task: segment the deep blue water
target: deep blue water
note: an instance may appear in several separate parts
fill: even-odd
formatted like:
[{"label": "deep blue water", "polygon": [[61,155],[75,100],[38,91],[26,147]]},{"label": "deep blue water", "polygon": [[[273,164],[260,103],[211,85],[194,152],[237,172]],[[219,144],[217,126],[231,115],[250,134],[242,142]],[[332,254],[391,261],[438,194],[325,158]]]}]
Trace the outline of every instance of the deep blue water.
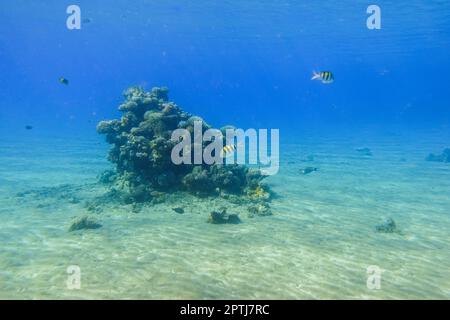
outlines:
[{"label": "deep blue water", "polygon": [[[117,106],[122,100],[121,91],[132,85],[169,87],[171,99],[190,112],[201,115],[216,127],[231,123],[243,128],[280,128],[282,140],[305,127],[319,131],[338,126],[351,130],[368,126],[404,126],[428,128],[447,127],[450,120],[449,95],[450,4],[446,1],[337,1],[123,1],[37,1],[5,0],[0,3],[0,114],[3,130],[21,133],[25,124],[30,124],[39,132],[79,134],[93,133],[98,120],[117,116]],[[71,4],[80,5],[82,18],[92,20],[82,24],[82,30],[67,30],[66,25],[66,7]],[[381,7],[381,30],[369,30],[366,26],[366,8],[373,2]],[[337,80],[329,86],[310,80],[312,70],[332,70]],[[69,86],[63,86],[57,81],[61,75],[70,80]]]}]

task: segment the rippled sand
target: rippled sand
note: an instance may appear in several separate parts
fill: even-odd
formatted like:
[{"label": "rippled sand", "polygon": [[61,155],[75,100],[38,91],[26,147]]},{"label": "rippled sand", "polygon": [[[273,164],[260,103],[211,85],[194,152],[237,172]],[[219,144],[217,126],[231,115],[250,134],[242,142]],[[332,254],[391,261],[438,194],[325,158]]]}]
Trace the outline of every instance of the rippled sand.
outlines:
[{"label": "rippled sand", "polygon": [[[450,165],[423,161],[428,152],[440,152],[445,146],[439,133],[418,138],[405,135],[363,136],[348,138],[310,138],[299,144],[282,144],[280,173],[266,180],[278,196],[272,202],[273,216],[248,218],[245,207],[228,204],[229,212],[239,213],[244,223],[237,225],[213,225],[206,223],[208,212],[224,204],[210,199],[200,199],[180,194],[171,195],[167,203],[144,207],[140,213],[133,213],[130,206],[109,205],[97,217],[103,225],[101,229],[67,233],[71,218],[86,213],[84,201],[105,192],[104,187],[95,184],[97,174],[110,166],[105,159],[107,147],[100,139],[65,139],[25,137],[0,141],[0,298],[37,299],[61,298],[116,299],[319,299],[450,298]],[[66,270],[71,264],[81,267],[81,290],[69,290],[66,284],[67,276]],[[380,290],[369,290],[366,284],[369,265],[379,266],[383,270]],[[402,233],[387,234],[375,233],[374,226],[386,217],[394,218]],[[355,147],[371,147],[374,156],[366,157],[356,154]],[[311,165],[320,168],[317,172],[302,176],[298,170]],[[180,205],[187,207],[184,214],[177,214],[170,209]],[[314,162],[301,161],[309,154],[315,154]],[[65,185],[64,193],[56,188],[46,188]],[[20,197],[16,194],[27,190],[32,192]]]}]

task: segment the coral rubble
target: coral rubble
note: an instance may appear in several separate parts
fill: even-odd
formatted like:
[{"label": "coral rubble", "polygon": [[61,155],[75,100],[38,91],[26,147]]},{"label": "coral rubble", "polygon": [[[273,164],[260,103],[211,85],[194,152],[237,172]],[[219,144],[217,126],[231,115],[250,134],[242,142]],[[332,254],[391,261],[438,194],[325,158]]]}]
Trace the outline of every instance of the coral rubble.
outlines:
[{"label": "coral rubble", "polygon": [[397,227],[395,222],[392,218],[388,218],[381,223],[375,226],[375,230],[378,232],[385,233],[393,233],[397,231]]},{"label": "coral rubble", "polygon": [[[172,149],[178,142],[171,139],[173,131],[177,129],[185,129],[193,133],[195,121],[202,121],[201,130],[205,131],[211,127],[201,118],[187,113],[174,103],[169,101],[167,88],[153,88],[149,93],[140,88],[134,87],[124,91],[125,102],[120,105],[119,109],[123,114],[120,119],[101,121],[97,126],[98,133],[106,135],[106,141],[112,145],[108,158],[115,166],[115,172],[107,172],[101,176],[101,181],[112,184],[120,193],[125,203],[159,202],[164,201],[164,193],[181,190],[201,196],[241,196],[245,197],[249,194],[261,193],[261,181],[264,177],[259,170],[236,164],[176,164],[172,162],[171,155]],[[189,146],[192,151],[196,145],[193,141]],[[202,148],[206,147],[209,143],[202,141]]]},{"label": "coral rubble", "polygon": [[96,219],[87,215],[83,215],[83,216],[75,218],[71,223],[70,227],[69,228],[69,232],[85,229],[97,229],[103,226],[99,223],[98,223]]},{"label": "coral rubble", "polygon": [[268,203],[264,202],[260,203],[251,205],[247,208],[249,213],[248,216],[249,217],[251,218],[257,216],[267,216],[272,215],[272,212]]},{"label": "coral rubble", "polygon": [[228,214],[226,208],[223,208],[219,211],[212,211],[208,219],[208,222],[214,224],[239,224],[241,221],[238,215],[236,214]]}]

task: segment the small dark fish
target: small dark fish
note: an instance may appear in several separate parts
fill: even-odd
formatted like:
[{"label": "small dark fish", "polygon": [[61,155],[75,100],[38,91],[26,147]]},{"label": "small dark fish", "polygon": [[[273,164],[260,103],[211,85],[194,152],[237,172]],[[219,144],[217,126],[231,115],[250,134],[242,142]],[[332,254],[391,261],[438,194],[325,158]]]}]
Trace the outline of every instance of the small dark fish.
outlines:
[{"label": "small dark fish", "polygon": [[64,78],[65,77],[60,77],[59,80],[60,83],[66,85],[70,84],[69,83],[68,79]]},{"label": "small dark fish", "polygon": [[303,169],[302,168],[301,173],[304,175],[309,174],[313,172],[318,171],[318,168],[314,167],[307,167]]},{"label": "small dark fish", "polygon": [[302,162],[311,162],[315,160],[315,156],[311,154],[309,155],[308,155],[303,159],[299,160]]},{"label": "small dark fish", "polygon": [[33,126],[29,125],[26,125],[25,128],[26,130],[30,130],[33,129]]},{"label": "small dark fish", "polygon": [[181,207],[176,207],[171,209],[173,210],[173,211],[179,214],[183,214],[184,213],[184,209]]},{"label": "small dark fish", "polygon": [[368,148],[357,148],[356,151],[361,154],[367,156],[372,156],[372,151]]}]

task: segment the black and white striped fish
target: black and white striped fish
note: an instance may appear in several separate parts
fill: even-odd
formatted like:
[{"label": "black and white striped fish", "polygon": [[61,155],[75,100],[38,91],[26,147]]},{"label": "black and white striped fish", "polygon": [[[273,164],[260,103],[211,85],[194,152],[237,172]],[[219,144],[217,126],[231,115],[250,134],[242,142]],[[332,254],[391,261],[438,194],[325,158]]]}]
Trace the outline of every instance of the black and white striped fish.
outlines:
[{"label": "black and white striped fish", "polygon": [[229,156],[233,155],[237,148],[243,145],[243,142],[239,142],[236,144],[232,144],[226,145],[221,149],[220,156],[223,158],[229,157]]},{"label": "black and white striped fish", "polygon": [[334,77],[332,72],[328,71],[315,72],[314,70],[313,74],[313,78],[312,76],[311,80],[319,80],[323,82],[321,83],[328,84],[329,84],[333,82],[334,81]]}]

